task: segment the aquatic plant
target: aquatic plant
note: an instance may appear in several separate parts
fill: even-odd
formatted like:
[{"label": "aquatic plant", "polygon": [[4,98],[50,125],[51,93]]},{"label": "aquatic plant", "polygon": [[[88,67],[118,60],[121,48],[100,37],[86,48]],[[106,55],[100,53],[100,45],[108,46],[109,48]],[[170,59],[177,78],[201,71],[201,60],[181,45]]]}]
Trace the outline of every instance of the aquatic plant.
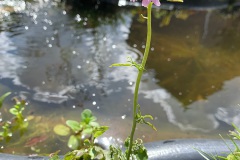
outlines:
[{"label": "aquatic plant", "polygon": [[231,149],[225,141],[223,137],[220,134],[220,136],[225,143],[225,145],[229,148],[229,152],[230,152],[226,157],[217,155],[216,156],[214,155],[210,155],[196,148],[195,149],[204,159],[209,160],[239,160],[240,158],[240,146],[234,141],[239,140],[240,140],[240,130],[236,125],[232,124],[235,130],[236,131],[229,131],[229,135],[228,135],[232,143],[235,147],[235,149],[233,152]]},{"label": "aquatic plant", "polygon": [[[28,122],[23,115],[23,112],[26,106],[26,104],[25,100],[18,100],[15,96],[14,101],[15,99],[15,105],[9,109],[9,111],[13,116],[11,119],[6,121],[2,122],[2,131],[0,131],[0,141],[3,140],[9,141],[13,135],[14,132],[19,131],[21,136],[26,130],[28,126]],[[0,109],[2,106],[3,102],[5,98],[11,94],[12,93],[8,92],[6,93],[0,97]],[[1,127],[1,123],[0,125]]]},{"label": "aquatic plant", "polygon": [[[59,124],[54,127],[54,132],[57,134],[61,136],[66,136],[70,134],[70,128],[72,132],[72,133],[69,138],[68,143],[68,147],[74,150],[70,152],[65,155],[64,159],[66,160],[74,158],[93,159],[97,159],[95,158],[101,159],[101,157],[106,157],[106,152],[108,152],[104,150],[100,147],[95,144],[95,139],[102,135],[105,131],[107,131],[109,127],[107,126],[101,126],[96,122],[97,118],[92,114],[91,110],[87,109],[85,109],[81,114],[81,121],[79,122],[72,120],[67,120],[66,123],[67,126]],[[53,155],[52,160],[54,157]]]}]

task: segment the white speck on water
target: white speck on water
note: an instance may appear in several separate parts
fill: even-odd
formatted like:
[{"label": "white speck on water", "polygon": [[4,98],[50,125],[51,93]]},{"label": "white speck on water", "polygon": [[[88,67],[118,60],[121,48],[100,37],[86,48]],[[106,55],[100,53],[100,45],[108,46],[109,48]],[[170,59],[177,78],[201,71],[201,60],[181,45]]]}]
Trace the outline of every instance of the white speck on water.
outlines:
[{"label": "white speck on water", "polygon": [[91,62],[87,61],[85,62],[88,64]]},{"label": "white speck on water", "polygon": [[179,95],[182,95],[182,92],[179,92]]},{"label": "white speck on water", "polygon": [[132,83],[130,80],[129,85],[133,85],[133,81]]},{"label": "white speck on water", "polygon": [[98,107],[97,105],[97,109],[100,109],[99,105]]},{"label": "white speck on water", "polygon": [[79,14],[78,13],[75,17],[75,19],[78,23],[79,22],[82,20]]},{"label": "white speck on water", "polygon": [[1,149],[5,148],[3,147],[5,146],[1,146]]},{"label": "white speck on water", "polygon": [[76,108],[75,104],[74,106],[73,104],[72,108]]},{"label": "white speck on water", "polygon": [[116,47],[116,45],[112,45],[112,48],[115,49]]},{"label": "white speck on water", "polygon": [[108,39],[105,37],[104,36],[103,41],[106,41]]},{"label": "white speck on water", "polygon": [[167,58],[167,61],[170,62],[171,60],[171,58]]},{"label": "white speck on water", "polygon": [[79,65],[76,67],[79,69],[81,69],[81,66]]},{"label": "white speck on water", "polygon": [[44,81],[42,81],[42,83],[44,86],[46,82]]},{"label": "white speck on water", "polygon": [[47,27],[45,26],[42,27],[44,28],[42,29],[47,30]]},{"label": "white speck on water", "polygon": [[72,51],[72,54],[76,54],[76,51]]},{"label": "white speck on water", "polygon": [[130,100],[132,99],[128,99],[128,102],[132,101]]},{"label": "white speck on water", "polygon": [[54,35],[57,35],[58,34],[58,30],[54,30]]},{"label": "white speck on water", "polygon": [[154,51],[154,48],[152,46],[151,51]]},{"label": "white speck on water", "polygon": [[94,101],[91,103],[94,105],[96,105],[96,102]]},{"label": "white speck on water", "polygon": [[30,28],[27,26],[25,26],[25,30],[28,30]]},{"label": "white speck on water", "polygon": [[52,37],[51,36],[51,40],[54,40],[56,38]]},{"label": "white speck on water", "polygon": [[46,12],[44,12],[44,15],[47,16],[49,14]]},{"label": "white speck on water", "polygon": [[93,93],[92,96],[95,96],[95,93]]},{"label": "white speck on water", "polygon": [[121,116],[122,119],[125,119],[126,117],[126,115]]},{"label": "white speck on water", "polygon": [[134,44],[133,47],[136,48],[137,46],[137,44]]},{"label": "white speck on water", "polygon": [[63,11],[62,14],[65,15],[66,15],[66,11]]},{"label": "white speck on water", "polygon": [[52,44],[48,44],[48,47],[51,48],[52,46]]},{"label": "white speck on water", "polygon": [[142,48],[145,48],[145,45],[142,45]]},{"label": "white speck on water", "polygon": [[87,22],[83,22],[83,25],[87,25]]},{"label": "white speck on water", "polygon": [[154,117],[154,120],[157,120],[158,118],[159,117]]}]

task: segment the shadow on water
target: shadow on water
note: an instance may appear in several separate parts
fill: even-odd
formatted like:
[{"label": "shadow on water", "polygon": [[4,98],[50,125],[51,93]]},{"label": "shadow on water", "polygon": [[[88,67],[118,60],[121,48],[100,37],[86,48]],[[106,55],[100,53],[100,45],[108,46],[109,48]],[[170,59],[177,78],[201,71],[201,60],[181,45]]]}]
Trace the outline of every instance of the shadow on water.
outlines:
[{"label": "shadow on water", "polygon": [[[23,9],[14,13],[8,12],[1,15],[0,28],[0,80],[1,94],[8,91],[12,91],[14,96],[20,96],[28,101],[29,105],[26,111],[27,116],[31,117],[29,130],[25,136],[16,138],[9,144],[4,144],[0,151],[8,153],[35,153],[37,149],[41,149],[40,153],[49,153],[60,149],[63,153],[67,151],[66,143],[67,137],[60,137],[54,134],[51,128],[60,123],[64,124],[67,119],[79,120],[81,111],[85,108],[90,108],[99,119],[100,124],[109,125],[110,129],[105,136],[115,138],[120,141],[127,136],[130,130],[131,123],[132,95],[137,71],[133,68],[108,68],[112,63],[125,62],[129,55],[137,62],[141,59],[145,45],[146,24],[138,17],[139,13],[147,14],[141,7],[123,7],[94,5],[94,8],[83,7],[77,10],[68,5],[64,9],[61,4],[54,1],[44,3],[26,2]],[[229,129],[232,122],[239,125],[240,84],[239,62],[240,20],[239,22],[240,12],[236,9],[231,13],[225,10],[200,10],[189,9],[177,10],[153,9],[153,30],[152,45],[149,60],[147,64],[147,71],[143,76],[139,100],[143,113],[152,114],[154,118],[154,123],[160,131],[155,132],[144,126],[139,126],[137,136],[142,137],[145,142],[174,138],[217,137],[219,133],[225,132]],[[7,109],[12,105],[12,101],[6,101],[6,109],[2,112],[7,113]],[[40,143],[29,143],[34,140]]]}]

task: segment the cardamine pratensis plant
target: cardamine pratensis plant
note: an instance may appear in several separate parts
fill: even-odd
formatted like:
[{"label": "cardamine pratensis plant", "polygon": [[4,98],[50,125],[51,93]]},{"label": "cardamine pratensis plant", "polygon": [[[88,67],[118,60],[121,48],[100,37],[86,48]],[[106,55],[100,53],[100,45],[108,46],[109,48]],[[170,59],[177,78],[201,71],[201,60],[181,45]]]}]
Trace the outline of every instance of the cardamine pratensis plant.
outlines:
[{"label": "cardamine pratensis plant", "polygon": [[[146,124],[150,126],[155,130],[157,129],[151,123],[146,121],[147,120],[144,119],[149,118],[153,121],[153,117],[150,115],[142,115],[140,110],[140,106],[138,103],[138,93],[142,75],[145,70],[145,66],[148,58],[150,48],[152,31],[151,28],[151,11],[153,3],[157,6],[160,6],[161,4],[159,0],[142,0],[142,6],[146,7],[147,9],[147,18],[142,15],[142,18],[147,19],[147,38],[146,45],[143,58],[141,64],[139,64],[135,62],[129,57],[127,63],[119,63],[113,64],[109,67],[122,66],[133,66],[137,68],[138,72],[137,79],[136,79],[134,95],[133,106],[133,113],[132,128],[130,136],[130,139],[127,139],[125,143],[128,142],[125,146],[127,147],[126,156],[127,160],[131,159],[130,158],[134,159],[134,157],[130,155],[134,154],[134,150],[133,147],[134,149],[136,145],[134,142],[134,135],[136,128],[137,124]],[[168,1],[177,2],[183,2],[183,0],[170,0]],[[143,152],[146,153],[146,149],[142,146],[139,148],[143,149]],[[148,158],[147,153],[144,159]],[[130,1],[134,2],[137,0],[132,0]],[[139,158],[138,156],[137,159]]]}]

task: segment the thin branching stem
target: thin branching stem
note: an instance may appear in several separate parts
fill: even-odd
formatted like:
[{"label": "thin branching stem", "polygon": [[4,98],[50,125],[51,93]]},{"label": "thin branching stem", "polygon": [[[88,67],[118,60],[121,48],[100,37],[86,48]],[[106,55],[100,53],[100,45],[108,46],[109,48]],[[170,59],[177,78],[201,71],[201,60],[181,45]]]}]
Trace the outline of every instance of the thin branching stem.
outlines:
[{"label": "thin branching stem", "polygon": [[[134,94],[133,109],[133,121],[132,128],[130,136],[130,142],[127,154],[127,160],[129,160],[132,150],[133,141],[137,123],[136,118],[137,113],[138,99],[138,93],[141,80],[142,76],[144,70],[139,70],[138,73],[136,81]],[[152,34],[151,27],[151,14],[152,2],[150,2],[147,8],[147,37],[146,46],[144,54],[141,65],[144,69],[146,64],[150,48],[151,38],[151,32]]]}]

